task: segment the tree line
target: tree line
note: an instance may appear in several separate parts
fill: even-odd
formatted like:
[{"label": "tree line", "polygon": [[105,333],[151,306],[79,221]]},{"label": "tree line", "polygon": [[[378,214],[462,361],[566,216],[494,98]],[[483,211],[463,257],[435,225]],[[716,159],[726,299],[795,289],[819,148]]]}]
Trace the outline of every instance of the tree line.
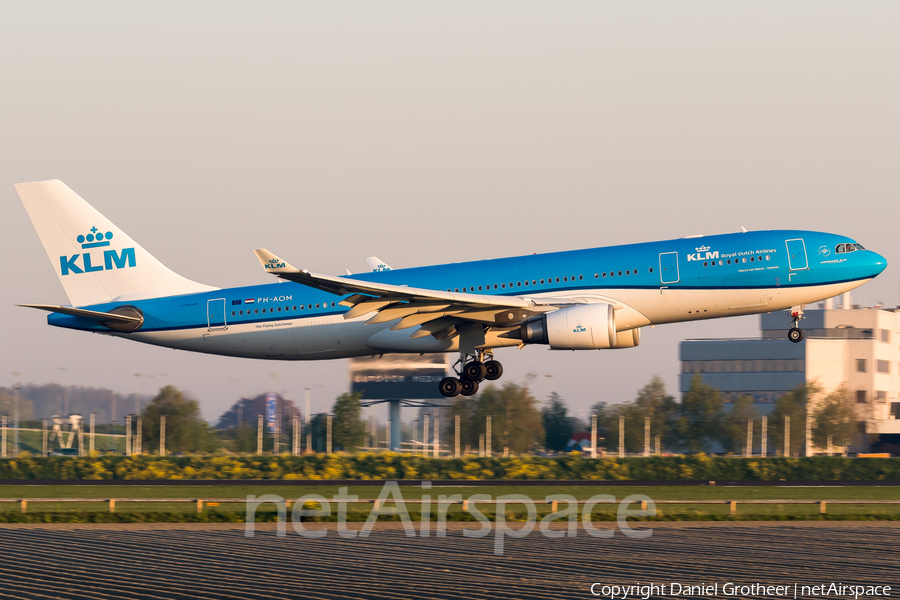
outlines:
[{"label": "tree line", "polygon": [[[748,422],[752,423],[753,440],[759,441],[762,435],[759,408],[748,395],[727,403],[721,392],[696,375],[680,403],[668,393],[662,378],[655,376],[637,392],[633,401],[615,404],[597,401],[589,411],[596,416],[598,445],[613,454],[619,450],[620,421],[624,423],[624,449],[628,454],[640,453],[645,447],[645,424],[649,421],[652,448],[658,436],[664,450],[681,453],[718,452],[742,453],[746,445]],[[565,400],[554,391],[542,406],[526,384],[508,382],[500,386],[486,386],[478,396],[457,398],[447,409],[450,416],[441,422],[443,447],[454,447],[458,417],[461,450],[466,454],[479,451],[490,439],[490,453],[500,455],[565,451],[576,432],[591,432],[591,418],[581,420],[571,413]],[[166,415],[166,448],[169,453],[219,452],[254,453],[259,447],[257,416],[265,413],[265,395],[244,401],[248,413],[239,419],[236,404],[220,418],[218,430],[203,420],[198,403],[173,386],[164,386],[142,410],[141,436],[144,452],[156,452],[159,447],[161,416]],[[825,394],[813,383],[807,383],[779,397],[768,417],[767,445],[771,453],[779,453],[784,446],[787,417],[792,453],[801,449],[806,439],[807,415],[812,417],[811,439],[816,449],[849,447],[858,430],[860,417],[855,400],[843,388]],[[353,452],[363,447],[369,433],[362,417],[361,397],[347,393],[337,396],[329,414],[314,414],[308,424],[301,424],[300,448],[305,451],[309,434],[314,452],[326,452],[329,416],[331,420],[331,450]],[[296,410],[291,402],[280,398],[280,452],[291,452]],[[265,427],[262,446],[264,452],[274,451],[274,435]],[[491,422],[490,436],[487,431],[488,416]]]}]

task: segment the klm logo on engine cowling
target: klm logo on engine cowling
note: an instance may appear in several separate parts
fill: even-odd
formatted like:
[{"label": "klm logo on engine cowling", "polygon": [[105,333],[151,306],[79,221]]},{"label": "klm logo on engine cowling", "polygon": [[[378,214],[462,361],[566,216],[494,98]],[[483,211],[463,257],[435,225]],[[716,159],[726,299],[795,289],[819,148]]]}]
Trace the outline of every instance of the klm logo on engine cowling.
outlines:
[{"label": "klm logo on engine cowling", "polygon": [[[136,256],[134,248],[124,248],[119,252],[114,249],[104,250],[101,261],[97,256],[87,252],[70,256],[60,256],[60,271],[62,276],[134,267],[136,266]],[[110,247],[113,232],[100,233],[96,227],[92,227],[89,234],[83,235],[78,235],[76,239],[83,250],[105,247]]]},{"label": "klm logo on engine cowling", "polygon": [[278,269],[286,267],[286,263],[282,262],[278,258],[269,259],[264,266],[265,269]]},{"label": "klm logo on engine cowling", "polygon": [[587,331],[585,327],[580,323],[578,323],[573,329],[573,333],[582,333]]},{"label": "klm logo on engine cowling", "polygon": [[695,248],[695,253],[691,253],[687,254],[687,261],[698,261],[715,259],[719,259],[719,251],[709,251],[710,247],[706,246],[703,246]]}]

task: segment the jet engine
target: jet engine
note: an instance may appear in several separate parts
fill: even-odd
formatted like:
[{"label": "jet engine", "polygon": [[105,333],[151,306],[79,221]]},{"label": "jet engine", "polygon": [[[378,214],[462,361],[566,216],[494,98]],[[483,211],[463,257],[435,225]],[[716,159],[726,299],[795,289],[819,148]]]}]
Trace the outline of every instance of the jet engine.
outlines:
[{"label": "jet engine", "polygon": [[615,324],[615,310],[612,304],[598,303],[574,306],[557,310],[526,321],[520,327],[521,338],[524,343],[549,344],[552,349],[574,350],[579,349],[608,349],[617,347],[617,334]]},{"label": "jet engine", "polygon": [[641,337],[640,328],[636,328],[634,329],[617,332],[617,341],[616,348],[629,348],[639,346]]}]

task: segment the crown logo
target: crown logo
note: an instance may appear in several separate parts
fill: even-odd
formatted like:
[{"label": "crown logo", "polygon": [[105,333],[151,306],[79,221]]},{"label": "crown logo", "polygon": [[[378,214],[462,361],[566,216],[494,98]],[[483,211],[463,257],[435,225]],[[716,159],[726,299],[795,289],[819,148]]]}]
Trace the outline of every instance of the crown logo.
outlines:
[{"label": "crown logo", "polygon": [[695,247],[695,251],[698,252],[704,252],[709,251],[710,247],[704,245],[696,248]]},{"label": "crown logo", "polygon": [[76,239],[81,245],[82,249],[86,249],[109,246],[114,233],[108,231],[105,234],[101,232],[94,226],[90,229],[90,233],[83,235],[78,235]]}]

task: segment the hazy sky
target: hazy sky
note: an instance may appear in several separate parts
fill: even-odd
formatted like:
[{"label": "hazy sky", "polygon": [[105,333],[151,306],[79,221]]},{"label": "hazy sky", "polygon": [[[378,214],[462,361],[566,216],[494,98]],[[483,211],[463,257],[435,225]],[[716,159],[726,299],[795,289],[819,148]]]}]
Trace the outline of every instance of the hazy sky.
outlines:
[{"label": "hazy sky", "polygon": [[[51,382],[135,391],[134,373],[143,373],[143,393],[172,382],[197,397],[211,420],[241,395],[281,389],[297,400],[311,386],[314,410],[323,410],[348,385],[347,362],[266,362],[186,353],[48,327],[44,313],[13,306],[18,303],[68,303],[12,183],[58,177],[177,273],[219,287],[270,282],[251,251],[266,246],[299,267],[332,274],[365,270],[364,257],[375,254],[395,268],[752,229],[799,228],[844,233],[886,256],[891,265],[878,279],[855,292],[855,303],[897,305],[900,244],[897,203],[900,181],[900,2],[816,2],[217,2],[71,3],[7,2],[0,4],[0,176],[1,384],[10,385],[17,370],[23,382]],[[542,347],[498,351],[509,380],[536,373],[538,394],[558,390],[581,415],[593,401],[627,401],[656,372],[677,390],[677,343],[684,338],[755,335],[757,317],[645,328],[641,348],[618,351],[552,352]]]}]

